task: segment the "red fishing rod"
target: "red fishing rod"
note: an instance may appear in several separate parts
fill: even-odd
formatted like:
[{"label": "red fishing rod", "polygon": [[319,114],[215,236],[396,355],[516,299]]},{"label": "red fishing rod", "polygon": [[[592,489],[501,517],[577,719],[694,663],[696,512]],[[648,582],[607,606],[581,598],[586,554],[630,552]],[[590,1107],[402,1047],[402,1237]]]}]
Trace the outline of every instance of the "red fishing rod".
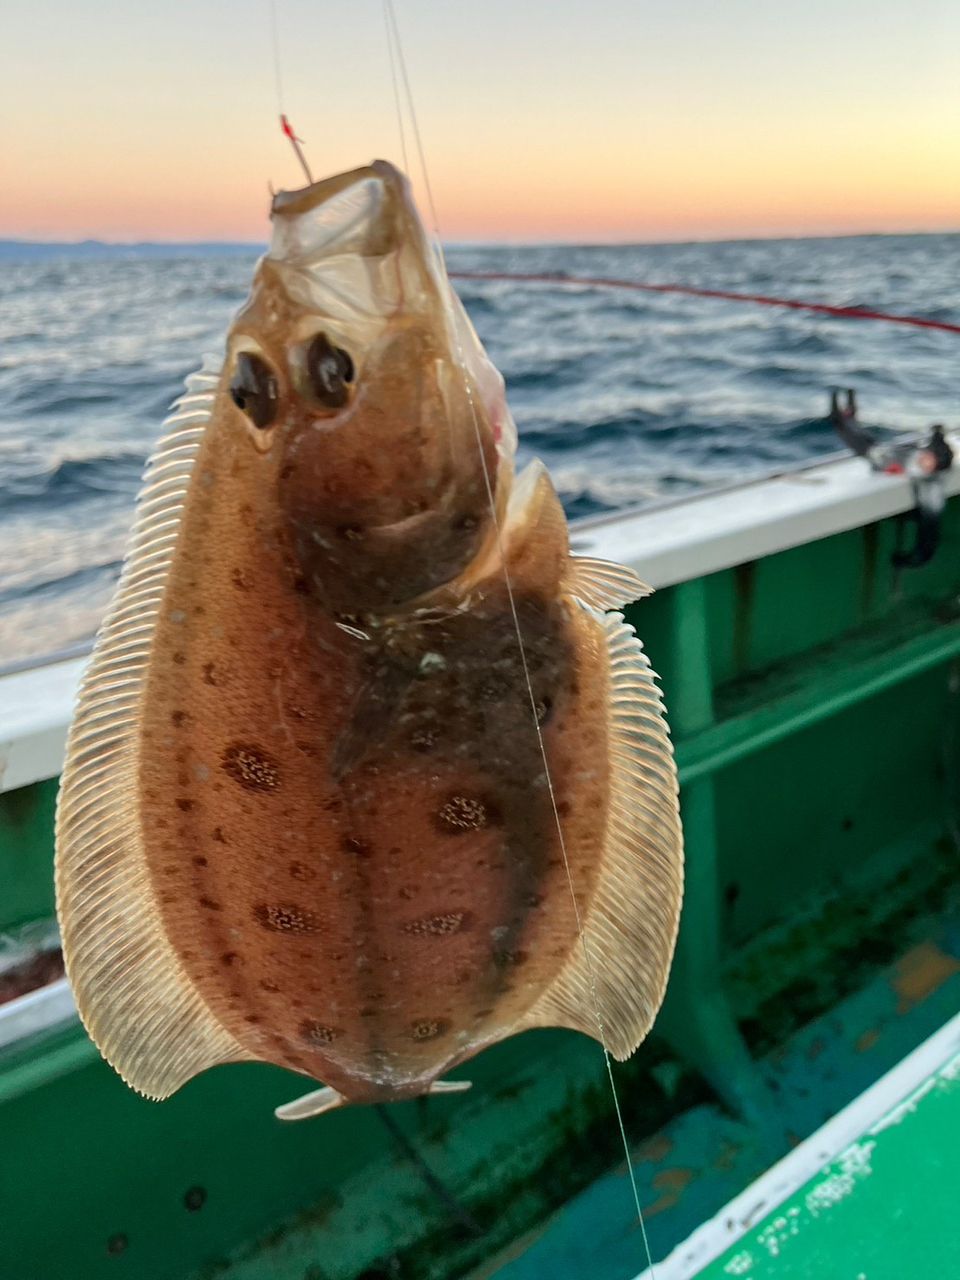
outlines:
[{"label": "red fishing rod", "polygon": [[552,273],[534,273],[483,271],[450,271],[450,276],[457,279],[479,281],[505,281],[521,283],[584,286],[596,288],[612,288],[654,293],[675,294],[765,305],[824,314],[843,319],[875,320],[960,334],[960,324],[923,317],[890,313],[863,307],[849,307],[762,295],[703,288],[673,283],[659,284],[605,277],[563,275]]}]

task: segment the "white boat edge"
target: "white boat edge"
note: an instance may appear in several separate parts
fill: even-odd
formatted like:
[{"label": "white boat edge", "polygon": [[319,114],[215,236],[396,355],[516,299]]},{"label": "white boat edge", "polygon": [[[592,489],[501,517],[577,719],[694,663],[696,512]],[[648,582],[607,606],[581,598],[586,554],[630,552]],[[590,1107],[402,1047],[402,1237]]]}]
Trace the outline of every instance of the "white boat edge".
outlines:
[{"label": "white boat edge", "polygon": [[77,1011],[67,978],[63,977],[42,987],[26,993],[0,1005],[0,1050],[35,1035],[72,1021],[77,1017]]},{"label": "white boat edge", "polygon": [[[719,571],[910,510],[914,502],[908,478],[876,474],[859,458],[839,457],[639,510],[576,522],[570,527],[573,551],[626,564],[653,588],[661,588]],[[0,677],[0,793],[58,776],[63,762],[66,735],[86,655],[20,669]],[[960,492],[960,468],[947,472],[944,483],[948,496]],[[951,444],[960,452],[960,440],[952,437]]]},{"label": "white boat edge", "polygon": [[926,1090],[926,1082],[937,1073],[951,1070],[960,1056],[960,1014],[956,1015],[851,1103],[746,1188],[663,1259],[637,1276],[635,1280],[691,1280],[741,1240],[773,1211],[809,1181],[827,1164],[836,1160],[855,1142],[899,1121]]}]

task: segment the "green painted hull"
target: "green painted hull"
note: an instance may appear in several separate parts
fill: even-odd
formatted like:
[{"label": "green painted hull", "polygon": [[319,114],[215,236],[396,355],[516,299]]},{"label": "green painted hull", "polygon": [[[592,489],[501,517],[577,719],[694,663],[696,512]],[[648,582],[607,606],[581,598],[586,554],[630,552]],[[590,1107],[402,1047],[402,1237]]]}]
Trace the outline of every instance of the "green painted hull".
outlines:
[{"label": "green painted hull", "polygon": [[[931,565],[895,580],[889,565],[895,521],[882,521],[664,589],[629,612],[663,680],[680,764],[688,859],[687,893],[676,965],[657,1033],[619,1073],[630,1136],[638,1143],[715,1095],[731,1110],[751,1154],[716,1174],[705,1199],[692,1178],[677,1189],[676,1160],[649,1145],[638,1169],[657,1256],[823,1116],[797,1105],[787,1118],[770,1087],[778,1069],[770,1065],[790,1035],[872,981],[950,907],[955,873],[957,695],[951,690],[960,646],[960,499],[945,513],[943,545]],[[474,1225],[429,1187],[374,1110],[349,1110],[303,1125],[278,1125],[271,1109],[302,1090],[298,1077],[246,1064],[209,1073],[160,1106],[136,1098],[100,1060],[76,1024],[18,1044],[0,1054],[0,1275],[35,1280],[93,1280],[125,1274],[140,1280],[227,1276],[234,1280],[368,1280],[459,1276],[474,1267],[508,1275],[535,1252],[539,1223],[617,1162],[618,1143],[599,1047],[563,1031],[530,1033],[489,1051],[460,1074],[475,1081],[472,1093],[400,1105],[392,1113]],[[0,795],[0,931],[51,914],[54,781]],[[635,1232],[609,1267],[597,1253],[591,1273],[598,1280],[637,1273],[645,1260]],[[604,1193],[630,1223],[625,1180],[614,1177]],[[829,1096],[835,1108],[862,1086],[854,1070]],[[878,1075],[909,1043],[879,1051],[870,1068]],[[706,1113],[718,1134],[730,1122],[714,1107]],[[918,1040],[931,1029],[920,1019],[904,1036]],[[943,1009],[915,1001],[927,1021]],[[562,1274],[552,1265],[525,1274]]]}]

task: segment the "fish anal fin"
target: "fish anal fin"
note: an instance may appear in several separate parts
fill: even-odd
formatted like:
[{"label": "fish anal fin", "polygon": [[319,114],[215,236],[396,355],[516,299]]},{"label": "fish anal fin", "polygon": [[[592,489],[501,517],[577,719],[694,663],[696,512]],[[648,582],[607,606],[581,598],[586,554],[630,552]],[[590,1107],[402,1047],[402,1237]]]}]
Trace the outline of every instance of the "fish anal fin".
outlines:
[{"label": "fish anal fin", "polygon": [[604,632],[609,665],[608,734],[611,779],[602,859],[591,897],[580,905],[583,930],[557,979],[539,998],[524,1019],[523,1026],[565,1026],[606,1041],[609,1050],[619,1061],[629,1057],[649,1031],[663,998],[675,944],[682,894],[683,856],[675,766],[661,697],[639,639],[618,613],[592,619]]},{"label": "fish anal fin", "polygon": [[[337,1090],[330,1087],[322,1087],[275,1109],[276,1119],[287,1122],[297,1121],[311,1118],[342,1107],[350,1105],[350,1100]],[[433,1081],[423,1094],[429,1096],[463,1092],[471,1088],[471,1082],[458,1080]]]},{"label": "fish anal fin", "polygon": [[592,608],[602,611],[621,608],[652,594],[653,589],[644,583],[631,569],[616,563],[591,557],[574,556],[570,556],[570,565],[564,585],[567,592]]},{"label": "fish anal fin", "polygon": [[165,1098],[202,1069],[251,1056],[217,1020],[189,979],[164,930],[152,883],[139,808],[138,724],[155,625],[161,606],[190,478],[212,412],[217,375],[208,364],[187,383],[146,470],[134,533],[114,602],[104,622],[83,681],[68,743],[58,802],[56,873],[57,904],[67,969],[83,1024],[105,1058],[136,1091],[155,1099]]}]

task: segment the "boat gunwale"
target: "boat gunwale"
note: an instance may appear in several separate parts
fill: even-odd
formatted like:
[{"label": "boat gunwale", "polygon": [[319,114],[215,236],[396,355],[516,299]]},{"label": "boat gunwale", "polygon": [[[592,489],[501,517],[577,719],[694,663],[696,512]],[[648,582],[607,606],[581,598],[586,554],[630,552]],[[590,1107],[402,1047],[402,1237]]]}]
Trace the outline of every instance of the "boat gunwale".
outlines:
[{"label": "boat gunwale", "polygon": [[[860,458],[834,455],[804,465],[646,507],[571,522],[572,551],[625,564],[656,589],[702,577],[909,511],[914,504],[911,482],[906,476],[872,473]],[[65,651],[0,668],[0,794],[58,776],[63,762],[66,735],[81,674],[92,646],[92,640]],[[947,472],[944,483],[949,498],[960,493],[959,468]],[[960,436],[950,435],[951,445],[960,452]],[[51,696],[46,693],[51,680],[55,687]]]},{"label": "boat gunwale", "polygon": [[769,1215],[862,1136],[872,1134],[892,1121],[899,1109],[907,1105],[924,1082],[960,1058],[960,1013],[957,1014],[781,1159],[774,1164],[673,1249],[667,1257],[639,1274],[634,1280],[693,1280]]}]

